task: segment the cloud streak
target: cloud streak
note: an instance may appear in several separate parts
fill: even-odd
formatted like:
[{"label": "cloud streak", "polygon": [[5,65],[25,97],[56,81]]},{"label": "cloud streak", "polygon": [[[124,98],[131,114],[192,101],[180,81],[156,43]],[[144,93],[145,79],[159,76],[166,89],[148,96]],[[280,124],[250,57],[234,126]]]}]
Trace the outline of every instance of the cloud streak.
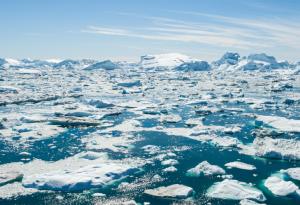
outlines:
[{"label": "cloud streak", "polygon": [[160,17],[143,17],[149,21],[147,26],[140,26],[132,28],[122,28],[98,26],[88,26],[81,32],[102,35],[136,38],[159,41],[174,41],[186,43],[195,43],[209,45],[217,47],[223,47],[240,49],[269,48],[280,45],[295,48],[300,48],[300,39],[297,37],[300,36],[300,24],[287,22],[280,20],[273,21],[235,18],[231,17],[195,12],[169,11],[183,15],[189,15],[201,17],[199,21],[185,21],[177,19],[164,18]]}]

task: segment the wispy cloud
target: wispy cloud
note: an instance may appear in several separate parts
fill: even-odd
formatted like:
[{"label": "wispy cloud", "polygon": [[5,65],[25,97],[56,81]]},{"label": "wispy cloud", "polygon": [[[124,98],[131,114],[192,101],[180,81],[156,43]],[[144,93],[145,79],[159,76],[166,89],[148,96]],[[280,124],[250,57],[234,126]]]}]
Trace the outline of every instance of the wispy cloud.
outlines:
[{"label": "wispy cloud", "polygon": [[149,21],[146,27],[144,26],[140,26],[132,28],[124,28],[97,26],[88,26],[81,32],[104,35],[119,36],[145,39],[150,40],[169,41],[187,42],[212,45],[218,47],[227,47],[240,49],[263,48],[268,48],[280,45],[298,48],[300,47],[300,39],[297,37],[300,36],[300,23],[291,23],[277,19],[273,21],[258,19],[244,19],[196,12],[168,11],[179,13],[183,15],[191,15],[206,18],[198,21],[185,21],[177,19],[164,18],[160,17],[143,17]]}]

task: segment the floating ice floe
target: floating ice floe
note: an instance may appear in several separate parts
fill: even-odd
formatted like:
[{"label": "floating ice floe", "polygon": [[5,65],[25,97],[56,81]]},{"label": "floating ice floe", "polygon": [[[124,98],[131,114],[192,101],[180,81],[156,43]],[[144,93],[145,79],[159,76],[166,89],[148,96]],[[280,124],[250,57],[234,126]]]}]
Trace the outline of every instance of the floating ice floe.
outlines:
[{"label": "floating ice floe", "polygon": [[57,135],[66,131],[66,129],[55,125],[50,125],[46,123],[31,123],[27,124],[23,124],[9,128],[0,130],[0,137],[2,137],[6,139],[19,139],[20,141],[33,140],[37,140],[49,138]]},{"label": "floating ice floe", "polygon": [[202,161],[204,162],[199,163],[196,167],[192,168],[187,171],[187,175],[190,176],[208,176],[217,175],[221,175],[225,174],[225,170],[222,168],[216,165],[212,165],[206,161]]},{"label": "floating ice floe", "polygon": [[244,199],[240,201],[240,205],[267,205],[264,203],[259,203],[255,201],[247,199]]},{"label": "floating ice floe", "polygon": [[120,205],[139,205],[133,200],[129,200],[131,201],[120,202]]},{"label": "floating ice floe", "polygon": [[177,168],[173,166],[169,166],[171,167],[168,167],[162,170],[165,172],[176,172],[177,170]]},{"label": "floating ice floe", "polygon": [[159,152],[160,152],[160,148],[158,146],[154,145],[146,145],[141,148],[146,152],[150,154],[155,154]]},{"label": "floating ice floe", "polygon": [[32,69],[20,69],[16,70],[16,73],[24,75],[29,75],[38,76],[42,75],[42,72],[40,70]]},{"label": "floating ice floe", "polygon": [[226,179],[221,182],[217,182],[208,189],[207,194],[208,197],[215,198],[232,200],[236,200],[251,199],[257,201],[265,201],[266,199],[262,192],[256,188],[249,184],[235,180],[227,179]]},{"label": "floating ice floe", "polygon": [[22,173],[14,171],[8,172],[3,171],[5,172],[0,172],[0,186],[4,186],[3,185],[17,181],[20,181],[22,179],[23,175]]},{"label": "floating ice floe", "polygon": [[101,164],[89,165],[76,170],[56,171],[43,174],[34,175],[30,176],[25,176],[22,182],[24,187],[33,188],[44,190],[49,190],[72,191],[78,191],[86,189],[103,187],[123,178],[138,171],[138,169],[127,165],[123,165],[111,163],[103,163]]},{"label": "floating ice floe", "polygon": [[76,191],[80,191],[85,189],[89,189],[95,187],[105,187],[136,173],[140,171],[140,167],[144,164],[138,159],[136,160],[131,157],[130,162],[126,160],[116,160],[108,159],[106,154],[98,155],[96,159],[86,158],[82,158],[87,153],[80,153],[80,154],[64,159],[53,162],[47,162],[40,160],[34,160],[26,164],[20,163],[10,163],[0,166],[0,171],[10,172],[13,171],[22,173],[23,175],[22,185],[27,188],[32,188],[42,190]]},{"label": "floating ice floe", "polygon": [[62,117],[58,118],[55,118],[49,119],[49,122],[54,125],[58,125],[60,126],[67,127],[72,126],[70,127],[77,126],[97,126],[101,124],[102,123],[98,120],[91,119],[87,118],[75,117]]},{"label": "floating ice floe", "polygon": [[279,130],[286,132],[300,132],[300,120],[287,119],[287,118],[275,116],[269,116],[257,115],[256,121],[262,121],[262,122],[271,126]]},{"label": "floating ice floe", "polygon": [[226,136],[214,136],[216,137],[212,138],[210,142],[220,147],[238,147],[241,143],[237,138]]},{"label": "floating ice floe", "polygon": [[108,158],[107,153],[103,152],[98,152],[88,151],[86,152],[85,152],[78,154],[78,157],[90,160],[95,160],[101,158]]},{"label": "floating ice floe", "polygon": [[253,142],[252,148],[254,152],[254,154],[261,157],[270,158],[284,159],[291,160],[299,160],[300,158],[300,151],[299,153],[300,147],[300,141],[299,141],[295,139],[273,139],[269,137],[259,138],[258,136]]},{"label": "floating ice floe", "polygon": [[114,152],[117,152],[126,153],[132,148],[132,144],[138,140],[133,136],[129,134],[118,136],[113,136],[105,134],[97,133],[98,132],[94,133],[93,133],[87,137],[86,137],[81,140],[85,145],[88,151],[89,150],[110,150]]},{"label": "floating ice floe", "polygon": [[185,121],[186,126],[187,125],[191,125],[189,126],[196,125],[194,126],[198,125],[202,125],[202,119],[200,118],[191,118]]},{"label": "floating ice floe", "polygon": [[18,88],[11,86],[0,86],[0,93],[18,93],[20,90]]},{"label": "floating ice floe", "polygon": [[231,168],[236,168],[246,170],[254,170],[257,168],[253,165],[237,161],[233,161],[235,162],[230,162],[225,164],[226,167]]},{"label": "floating ice floe", "polygon": [[137,81],[128,81],[120,82],[116,85],[123,87],[127,87],[128,88],[136,86],[141,86],[142,84],[140,80],[135,80]]},{"label": "floating ice floe", "polygon": [[168,159],[161,162],[161,164],[165,166],[173,166],[178,164],[179,162],[177,160],[173,159]]},{"label": "floating ice floe", "polygon": [[281,170],[282,173],[286,173],[289,177],[295,180],[296,180],[300,181],[300,167],[295,167],[297,168],[290,168],[285,170]]},{"label": "floating ice floe", "polygon": [[164,186],[152,189],[148,189],[143,192],[147,195],[149,195],[155,197],[164,198],[168,198],[183,199],[187,198],[193,194],[193,189],[190,187],[184,185],[178,184],[174,184],[169,186]]},{"label": "floating ice floe", "polygon": [[93,99],[89,99],[91,100],[87,100],[87,102],[88,104],[96,107],[97,108],[107,108],[115,106],[111,103],[107,102],[106,102],[99,100]]},{"label": "floating ice floe", "polygon": [[191,72],[192,71],[208,71],[212,68],[211,67],[208,63],[209,62],[197,60],[194,60],[190,62],[185,62],[178,66],[174,68],[177,71]]},{"label": "floating ice floe", "polygon": [[163,122],[172,123],[176,123],[182,120],[182,118],[178,115],[162,115],[160,120]]},{"label": "floating ice floe", "polygon": [[142,68],[147,69],[152,69],[152,68],[156,69],[165,68],[172,69],[184,63],[185,62],[190,62],[192,59],[189,57],[188,56],[176,53],[167,53],[169,54],[150,55],[146,55],[141,57],[141,60],[139,64]]},{"label": "floating ice floe", "polygon": [[228,52],[224,54],[221,59],[218,60],[213,62],[212,65],[215,67],[213,68],[220,69],[227,69],[229,67],[237,64],[240,58],[240,55],[238,53],[234,53]]},{"label": "floating ice floe", "polygon": [[89,66],[83,69],[86,70],[98,70],[96,69],[111,70],[117,69],[120,67],[115,63],[113,63],[113,62],[109,60],[105,60],[105,61],[98,62]]},{"label": "floating ice floe", "polygon": [[39,190],[30,188],[24,188],[20,182],[13,182],[15,183],[10,183],[3,186],[0,186],[0,199],[10,199],[25,196],[31,195],[35,193],[39,192]]},{"label": "floating ice floe", "polygon": [[294,183],[290,181],[286,181],[277,176],[270,176],[265,180],[264,185],[267,189],[271,191],[274,195],[279,196],[297,195],[298,193],[296,192],[300,190],[299,189]]}]

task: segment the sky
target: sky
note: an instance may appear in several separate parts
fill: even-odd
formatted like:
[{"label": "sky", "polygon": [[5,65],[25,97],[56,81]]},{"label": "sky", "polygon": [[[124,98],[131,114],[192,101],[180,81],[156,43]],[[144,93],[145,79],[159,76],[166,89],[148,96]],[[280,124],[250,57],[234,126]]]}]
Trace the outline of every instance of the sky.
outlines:
[{"label": "sky", "polygon": [[51,59],[55,58],[64,59],[70,58],[75,59],[89,58],[103,60],[107,59],[137,61],[141,55],[167,53],[174,52],[186,54],[198,59],[210,61],[220,58],[226,52],[237,52],[244,56],[253,53],[265,53],[275,56],[278,60],[300,61],[300,0],[294,0],[0,0],[0,57],[43,59]]}]

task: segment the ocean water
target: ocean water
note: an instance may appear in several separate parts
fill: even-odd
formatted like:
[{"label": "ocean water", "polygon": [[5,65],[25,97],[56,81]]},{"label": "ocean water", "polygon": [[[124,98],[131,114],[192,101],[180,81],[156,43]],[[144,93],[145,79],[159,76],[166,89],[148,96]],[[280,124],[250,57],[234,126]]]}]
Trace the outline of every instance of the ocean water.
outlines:
[{"label": "ocean water", "polygon": [[[241,154],[234,148],[221,148],[209,143],[197,141],[185,137],[168,135],[162,131],[138,131],[133,134],[140,139],[133,143],[131,148],[128,153],[116,153],[106,149],[111,159],[121,159],[138,157],[145,160],[152,158],[154,156],[145,152],[141,148],[146,145],[155,145],[159,147],[161,152],[172,152],[176,153],[175,159],[179,161],[179,164],[174,166],[179,170],[173,173],[163,173],[162,169],[166,168],[158,160],[144,166],[140,172],[121,181],[136,184],[135,188],[122,190],[117,186],[122,182],[117,182],[107,187],[98,189],[86,190],[78,192],[59,192],[37,193],[27,196],[21,196],[10,199],[0,199],[0,205],[22,204],[26,205],[37,204],[103,204],[107,203],[120,204],[119,200],[124,198],[133,199],[138,203],[149,202],[156,205],[172,204],[176,203],[181,204],[208,204],[229,205],[239,204],[239,201],[235,201],[218,199],[211,199],[206,196],[207,189],[215,182],[224,180],[218,176],[208,177],[190,177],[186,176],[186,171],[204,160],[224,168],[227,174],[233,175],[233,178],[240,181],[254,184],[258,188],[262,190],[267,199],[266,204],[283,205],[294,205],[299,204],[299,199],[288,197],[274,197],[262,184],[264,179],[282,169],[286,169],[292,167],[300,167],[300,161],[289,161],[283,160],[262,158]],[[27,163],[36,158],[47,161],[55,161],[63,159],[84,151],[85,147],[81,140],[90,134],[106,128],[92,127],[74,127],[67,130],[67,131],[51,138],[35,141],[24,146],[14,147],[8,144],[3,140],[0,141],[0,164],[22,161],[22,157],[18,153],[25,151],[31,154],[25,163]],[[242,131],[229,135],[236,138],[246,144],[253,140],[252,131],[257,128],[253,118],[234,112],[225,110],[224,112],[208,115],[203,122],[204,125],[216,125],[220,126],[242,124]],[[145,188],[153,188],[171,184],[183,184],[191,187],[195,190],[193,196],[188,200],[179,200],[161,199],[144,195],[143,192]],[[194,113],[190,106],[178,106],[171,112],[181,116],[182,120],[177,123],[162,123],[155,119],[148,118],[139,120],[144,128],[150,128],[160,125],[171,128],[174,127],[189,127],[182,122],[190,118],[199,118],[202,117]],[[225,169],[224,164],[237,160],[254,165],[257,169],[253,171],[242,170],[238,169]],[[113,121],[115,126],[127,120],[137,118],[134,113],[128,111],[121,114],[107,117],[106,120]],[[245,104],[237,104],[229,103],[225,106],[246,109],[246,112],[251,112]],[[157,182],[150,182],[149,178],[158,173],[164,180]],[[271,110],[256,112],[259,114],[264,114],[272,112],[277,115],[281,116],[280,110],[270,111]],[[102,192],[108,196],[104,198],[98,197],[93,197],[93,193]],[[111,137],[121,135],[116,130]],[[299,138],[300,134],[295,134],[292,138]],[[284,137],[289,138],[291,135],[285,134]],[[226,134],[218,133],[221,136]],[[300,183],[295,182],[299,187]],[[49,144],[52,145],[50,149]]]}]

